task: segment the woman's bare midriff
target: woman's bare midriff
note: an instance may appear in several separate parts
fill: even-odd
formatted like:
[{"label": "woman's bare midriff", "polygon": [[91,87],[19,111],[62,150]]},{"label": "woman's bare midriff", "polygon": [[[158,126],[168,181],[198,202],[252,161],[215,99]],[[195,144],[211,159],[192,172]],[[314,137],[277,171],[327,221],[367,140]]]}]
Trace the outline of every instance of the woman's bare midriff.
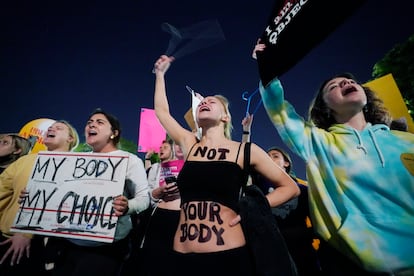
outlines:
[{"label": "woman's bare midriff", "polygon": [[180,210],[180,199],[175,199],[177,200],[169,201],[161,201],[157,203],[159,208],[170,210]]},{"label": "woman's bare midriff", "polygon": [[231,209],[219,203],[207,201],[195,201],[183,204],[180,214],[180,220],[174,240],[174,250],[178,252],[185,253],[196,252],[194,253],[211,252],[215,252],[237,248],[245,245],[245,238],[240,223],[230,227],[230,222],[237,217],[237,213]]}]

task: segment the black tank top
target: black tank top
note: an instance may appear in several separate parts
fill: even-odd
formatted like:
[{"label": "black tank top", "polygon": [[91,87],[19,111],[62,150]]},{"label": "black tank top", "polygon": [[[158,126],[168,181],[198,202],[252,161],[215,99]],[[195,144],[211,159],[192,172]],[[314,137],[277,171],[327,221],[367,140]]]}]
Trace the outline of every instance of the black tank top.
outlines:
[{"label": "black tank top", "polygon": [[[192,161],[186,160],[178,176],[177,181],[181,196],[181,204],[193,201],[213,201],[225,205],[238,213],[238,205],[240,189],[247,182],[247,172],[245,171],[236,163],[239,155],[241,144],[240,144],[235,162],[219,160],[220,161]],[[190,154],[194,146],[194,144],[189,153]]]}]

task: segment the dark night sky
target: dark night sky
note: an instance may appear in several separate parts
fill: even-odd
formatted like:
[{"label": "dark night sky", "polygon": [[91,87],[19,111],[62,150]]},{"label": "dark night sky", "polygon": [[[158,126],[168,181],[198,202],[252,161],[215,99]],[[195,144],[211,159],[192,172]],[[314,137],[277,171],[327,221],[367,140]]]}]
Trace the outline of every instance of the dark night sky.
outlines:
[{"label": "dark night sky", "polygon": [[[164,1],[122,1],[11,1],[0,8],[1,34],[0,90],[2,94],[0,124],[0,133],[17,132],[29,121],[40,118],[66,119],[76,127],[83,142],[83,128],[90,112],[97,107],[101,107],[117,116],[123,125],[123,138],[134,141],[138,139],[140,108],[153,108],[154,77],[151,71],[153,63],[166,50],[170,36],[160,28],[163,21],[177,27],[185,27],[207,19],[218,19],[227,40],[178,59],[173,63],[167,74],[167,92],[173,114],[185,124],[183,116],[191,104],[190,94],[184,89],[187,84],[204,95],[225,94],[230,100],[234,127],[233,138],[241,139],[241,122],[248,103],[240,97],[244,91],[253,91],[257,88],[259,78],[256,61],[251,58],[251,52],[258,37],[262,34],[274,4],[271,0],[249,1]],[[286,93],[286,97],[297,109],[298,113],[306,117],[309,104],[319,84],[327,77],[340,72],[351,71],[362,81],[370,81],[373,65],[397,44],[405,42],[414,31],[413,4],[409,1],[368,0],[360,9],[294,67],[281,77]],[[252,130],[252,141],[265,149],[274,145],[283,145],[262,107],[256,112]],[[305,178],[304,163],[293,155],[295,173],[300,177]]]}]

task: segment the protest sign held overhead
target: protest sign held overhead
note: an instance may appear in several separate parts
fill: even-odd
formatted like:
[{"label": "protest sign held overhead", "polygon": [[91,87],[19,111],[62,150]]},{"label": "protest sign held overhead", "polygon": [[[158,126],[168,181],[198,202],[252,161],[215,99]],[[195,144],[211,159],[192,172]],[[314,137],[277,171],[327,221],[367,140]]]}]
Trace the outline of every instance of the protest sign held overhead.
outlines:
[{"label": "protest sign held overhead", "polygon": [[156,116],[154,109],[145,108],[141,108],[140,117],[139,133],[138,144],[138,152],[147,152],[151,150],[157,152],[160,144],[166,139],[166,132]]},{"label": "protest sign held overhead", "polygon": [[266,44],[266,49],[262,52],[257,52],[257,57],[260,77],[264,85],[268,84],[274,77],[279,77],[290,69],[317,45],[321,42],[360,7],[367,0],[352,0],[342,1],[320,0],[277,0],[271,14],[263,33],[260,37],[262,43]]}]

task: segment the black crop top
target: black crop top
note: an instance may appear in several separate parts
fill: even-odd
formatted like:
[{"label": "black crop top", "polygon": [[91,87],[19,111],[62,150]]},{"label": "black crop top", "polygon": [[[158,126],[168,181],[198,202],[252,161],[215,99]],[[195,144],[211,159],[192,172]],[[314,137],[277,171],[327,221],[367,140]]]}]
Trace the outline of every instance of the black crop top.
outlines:
[{"label": "black crop top", "polygon": [[[177,178],[177,182],[181,197],[181,204],[192,201],[210,201],[217,202],[226,206],[237,212],[238,212],[238,205],[240,190],[241,187],[246,184],[247,178],[247,172],[242,169],[238,164],[234,162],[221,160],[217,161],[190,161],[186,160]],[[237,154],[237,160],[239,154]]]}]

